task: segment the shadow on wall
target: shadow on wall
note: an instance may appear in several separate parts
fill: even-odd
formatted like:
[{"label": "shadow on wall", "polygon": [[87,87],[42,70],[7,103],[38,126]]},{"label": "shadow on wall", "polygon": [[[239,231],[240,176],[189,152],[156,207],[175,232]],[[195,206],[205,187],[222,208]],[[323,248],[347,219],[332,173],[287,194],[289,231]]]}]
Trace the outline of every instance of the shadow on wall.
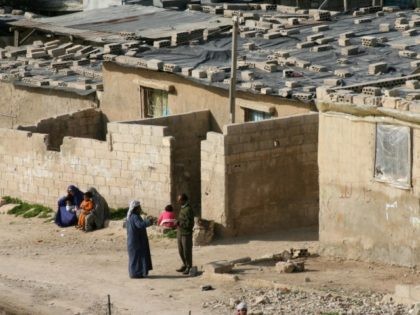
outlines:
[{"label": "shadow on wall", "polygon": [[41,120],[36,125],[30,126],[18,126],[17,130],[22,130],[37,133],[48,134],[47,149],[51,151],[60,151],[60,146],[62,145],[64,137],[71,137],[95,139],[105,141],[106,137],[106,126],[107,120],[101,111],[94,109],[86,109],[74,113]]}]

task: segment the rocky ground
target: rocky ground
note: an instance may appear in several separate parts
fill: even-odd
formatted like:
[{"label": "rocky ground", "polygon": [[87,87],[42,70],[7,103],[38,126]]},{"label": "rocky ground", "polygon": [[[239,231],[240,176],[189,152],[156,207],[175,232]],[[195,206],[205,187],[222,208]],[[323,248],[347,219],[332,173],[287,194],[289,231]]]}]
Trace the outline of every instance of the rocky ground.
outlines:
[{"label": "rocky ground", "polygon": [[[238,299],[248,302],[250,314],[410,314],[410,307],[391,303],[387,294],[393,293],[396,284],[420,284],[420,274],[417,270],[353,261],[349,261],[313,255],[305,261],[305,272],[287,274],[278,272],[274,263],[265,262],[235,266],[231,274],[211,274],[206,272],[195,277],[185,277],[174,271],[180,264],[175,240],[164,238],[149,230],[153,264],[154,268],[148,279],[129,280],[127,270],[126,233],[120,222],[112,222],[108,228],[91,233],[84,233],[72,228],[63,229],[41,219],[24,219],[1,213],[8,210],[0,207],[0,315],[4,309],[9,314],[61,314],[65,315],[107,314],[107,296],[111,296],[113,315],[129,314],[172,315],[234,314],[233,306]],[[247,256],[257,259],[273,253],[280,253],[291,248],[307,248],[313,254],[319,252],[316,230],[298,230],[270,234],[216,241],[211,246],[194,247],[194,263],[200,269],[211,261],[236,259]],[[211,285],[214,290],[202,291],[202,285]]]},{"label": "rocky ground", "polygon": [[203,303],[204,308],[209,309],[216,314],[230,314],[239,301],[247,301],[251,314],[277,315],[296,314],[314,315],[319,314],[345,314],[349,315],[360,314],[370,314],[374,315],[385,314],[400,315],[413,313],[412,307],[388,301],[384,301],[384,295],[380,293],[368,292],[357,292],[349,297],[345,291],[337,292],[333,291],[329,292],[311,292],[296,290],[275,289],[267,290],[242,288],[229,299],[218,299]]}]

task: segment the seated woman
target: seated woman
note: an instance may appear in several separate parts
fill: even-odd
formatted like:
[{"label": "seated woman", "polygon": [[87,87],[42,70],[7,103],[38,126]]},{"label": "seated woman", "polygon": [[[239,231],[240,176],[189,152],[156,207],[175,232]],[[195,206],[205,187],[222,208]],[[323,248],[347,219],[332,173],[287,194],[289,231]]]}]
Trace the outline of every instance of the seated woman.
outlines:
[{"label": "seated woman", "polygon": [[162,212],[159,217],[157,222],[159,226],[162,226],[166,228],[172,228],[170,229],[176,228],[177,224],[177,220],[176,219],[174,211],[173,213],[173,208],[170,204],[165,207],[165,211]]},{"label": "seated woman", "polygon": [[85,225],[85,231],[89,232],[94,230],[103,228],[105,226],[105,222],[109,219],[109,207],[104,197],[95,189],[95,188],[91,187],[87,190],[92,194],[92,198],[94,205],[93,210],[86,216]]},{"label": "seated woman", "polygon": [[75,211],[68,211],[66,205],[70,204],[76,209],[78,209],[83,199],[83,194],[75,185],[70,185],[67,190],[67,195],[63,197],[58,200],[58,207],[55,219],[56,224],[61,227],[66,227],[75,225],[77,221],[77,216]]}]

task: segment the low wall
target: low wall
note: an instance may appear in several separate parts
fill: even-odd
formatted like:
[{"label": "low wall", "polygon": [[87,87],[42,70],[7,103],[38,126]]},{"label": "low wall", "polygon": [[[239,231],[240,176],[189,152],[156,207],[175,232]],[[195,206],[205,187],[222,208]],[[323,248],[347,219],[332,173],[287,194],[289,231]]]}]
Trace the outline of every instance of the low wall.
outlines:
[{"label": "low wall", "polygon": [[318,225],[318,174],[317,159],[318,117],[317,113],[300,115],[251,123],[229,125],[225,127],[223,134],[209,133],[206,141],[202,141],[202,214],[204,218],[214,220],[220,224],[220,233],[225,234],[242,235],[291,228],[314,226]]},{"label": "low wall", "polygon": [[[320,225],[319,231],[321,243],[326,254],[352,259],[357,259],[409,266],[418,266],[420,262],[420,250],[419,246],[420,232],[420,207],[419,203],[420,191],[420,129],[412,127],[412,189],[402,189],[374,180],[376,123],[374,118],[366,119],[350,115],[327,113],[320,113],[319,143]],[[379,117],[376,122],[385,122],[384,118]],[[398,124],[405,124],[404,122],[393,120]]]},{"label": "low wall", "polygon": [[151,214],[157,215],[171,198],[171,158],[174,138],[165,136],[165,127],[127,124],[121,123],[108,123],[107,141],[65,137],[60,152],[47,150],[48,135],[8,129],[0,129],[0,194],[14,196],[32,202],[41,203],[55,208],[58,197],[64,194],[68,185],[75,184],[83,190],[93,185],[104,196],[112,207],[127,206],[129,201],[134,198],[141,200],[144,210]]},{"label": "low wall", "polygon": [[36,125],[30,126],[18,126],[18,130],[24,130],[39,133],[48,134],[48,150],[59,150],[65,136],[71,137],[88,138],[100,140],[105,140],[105,133],[104,129],[105,123],[103,114],[99,110],[93,109],[86,109],[70,114],[68,114],[41,120]]}]

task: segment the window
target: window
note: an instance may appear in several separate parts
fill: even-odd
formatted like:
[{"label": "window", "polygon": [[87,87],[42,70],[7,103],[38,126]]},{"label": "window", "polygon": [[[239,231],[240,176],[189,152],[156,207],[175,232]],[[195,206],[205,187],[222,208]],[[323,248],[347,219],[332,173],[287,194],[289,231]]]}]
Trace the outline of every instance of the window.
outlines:
[{"label": "window", "polygon": [[259,111],[246,108],[244,109],[245,113],[245,122],[260,121],[265,120],[271,118],[271,114],[266,112]]},{"label": "window", "polygon": [[411,185],[411,132],[409,127],[398,126],[385,124],[377,124],[376,131],[376,148],[375,169],[375,173],[374,175],[377,180],[389,183],[402,188],[409,188]]},{"label": "window", "polygon": [[163,90],[141,87],[140,91],[141,91],[142,108],[143,112],[143,117],[148,118],[153,118],[165,116],[169,116],[168,101],[168,92]]}]

